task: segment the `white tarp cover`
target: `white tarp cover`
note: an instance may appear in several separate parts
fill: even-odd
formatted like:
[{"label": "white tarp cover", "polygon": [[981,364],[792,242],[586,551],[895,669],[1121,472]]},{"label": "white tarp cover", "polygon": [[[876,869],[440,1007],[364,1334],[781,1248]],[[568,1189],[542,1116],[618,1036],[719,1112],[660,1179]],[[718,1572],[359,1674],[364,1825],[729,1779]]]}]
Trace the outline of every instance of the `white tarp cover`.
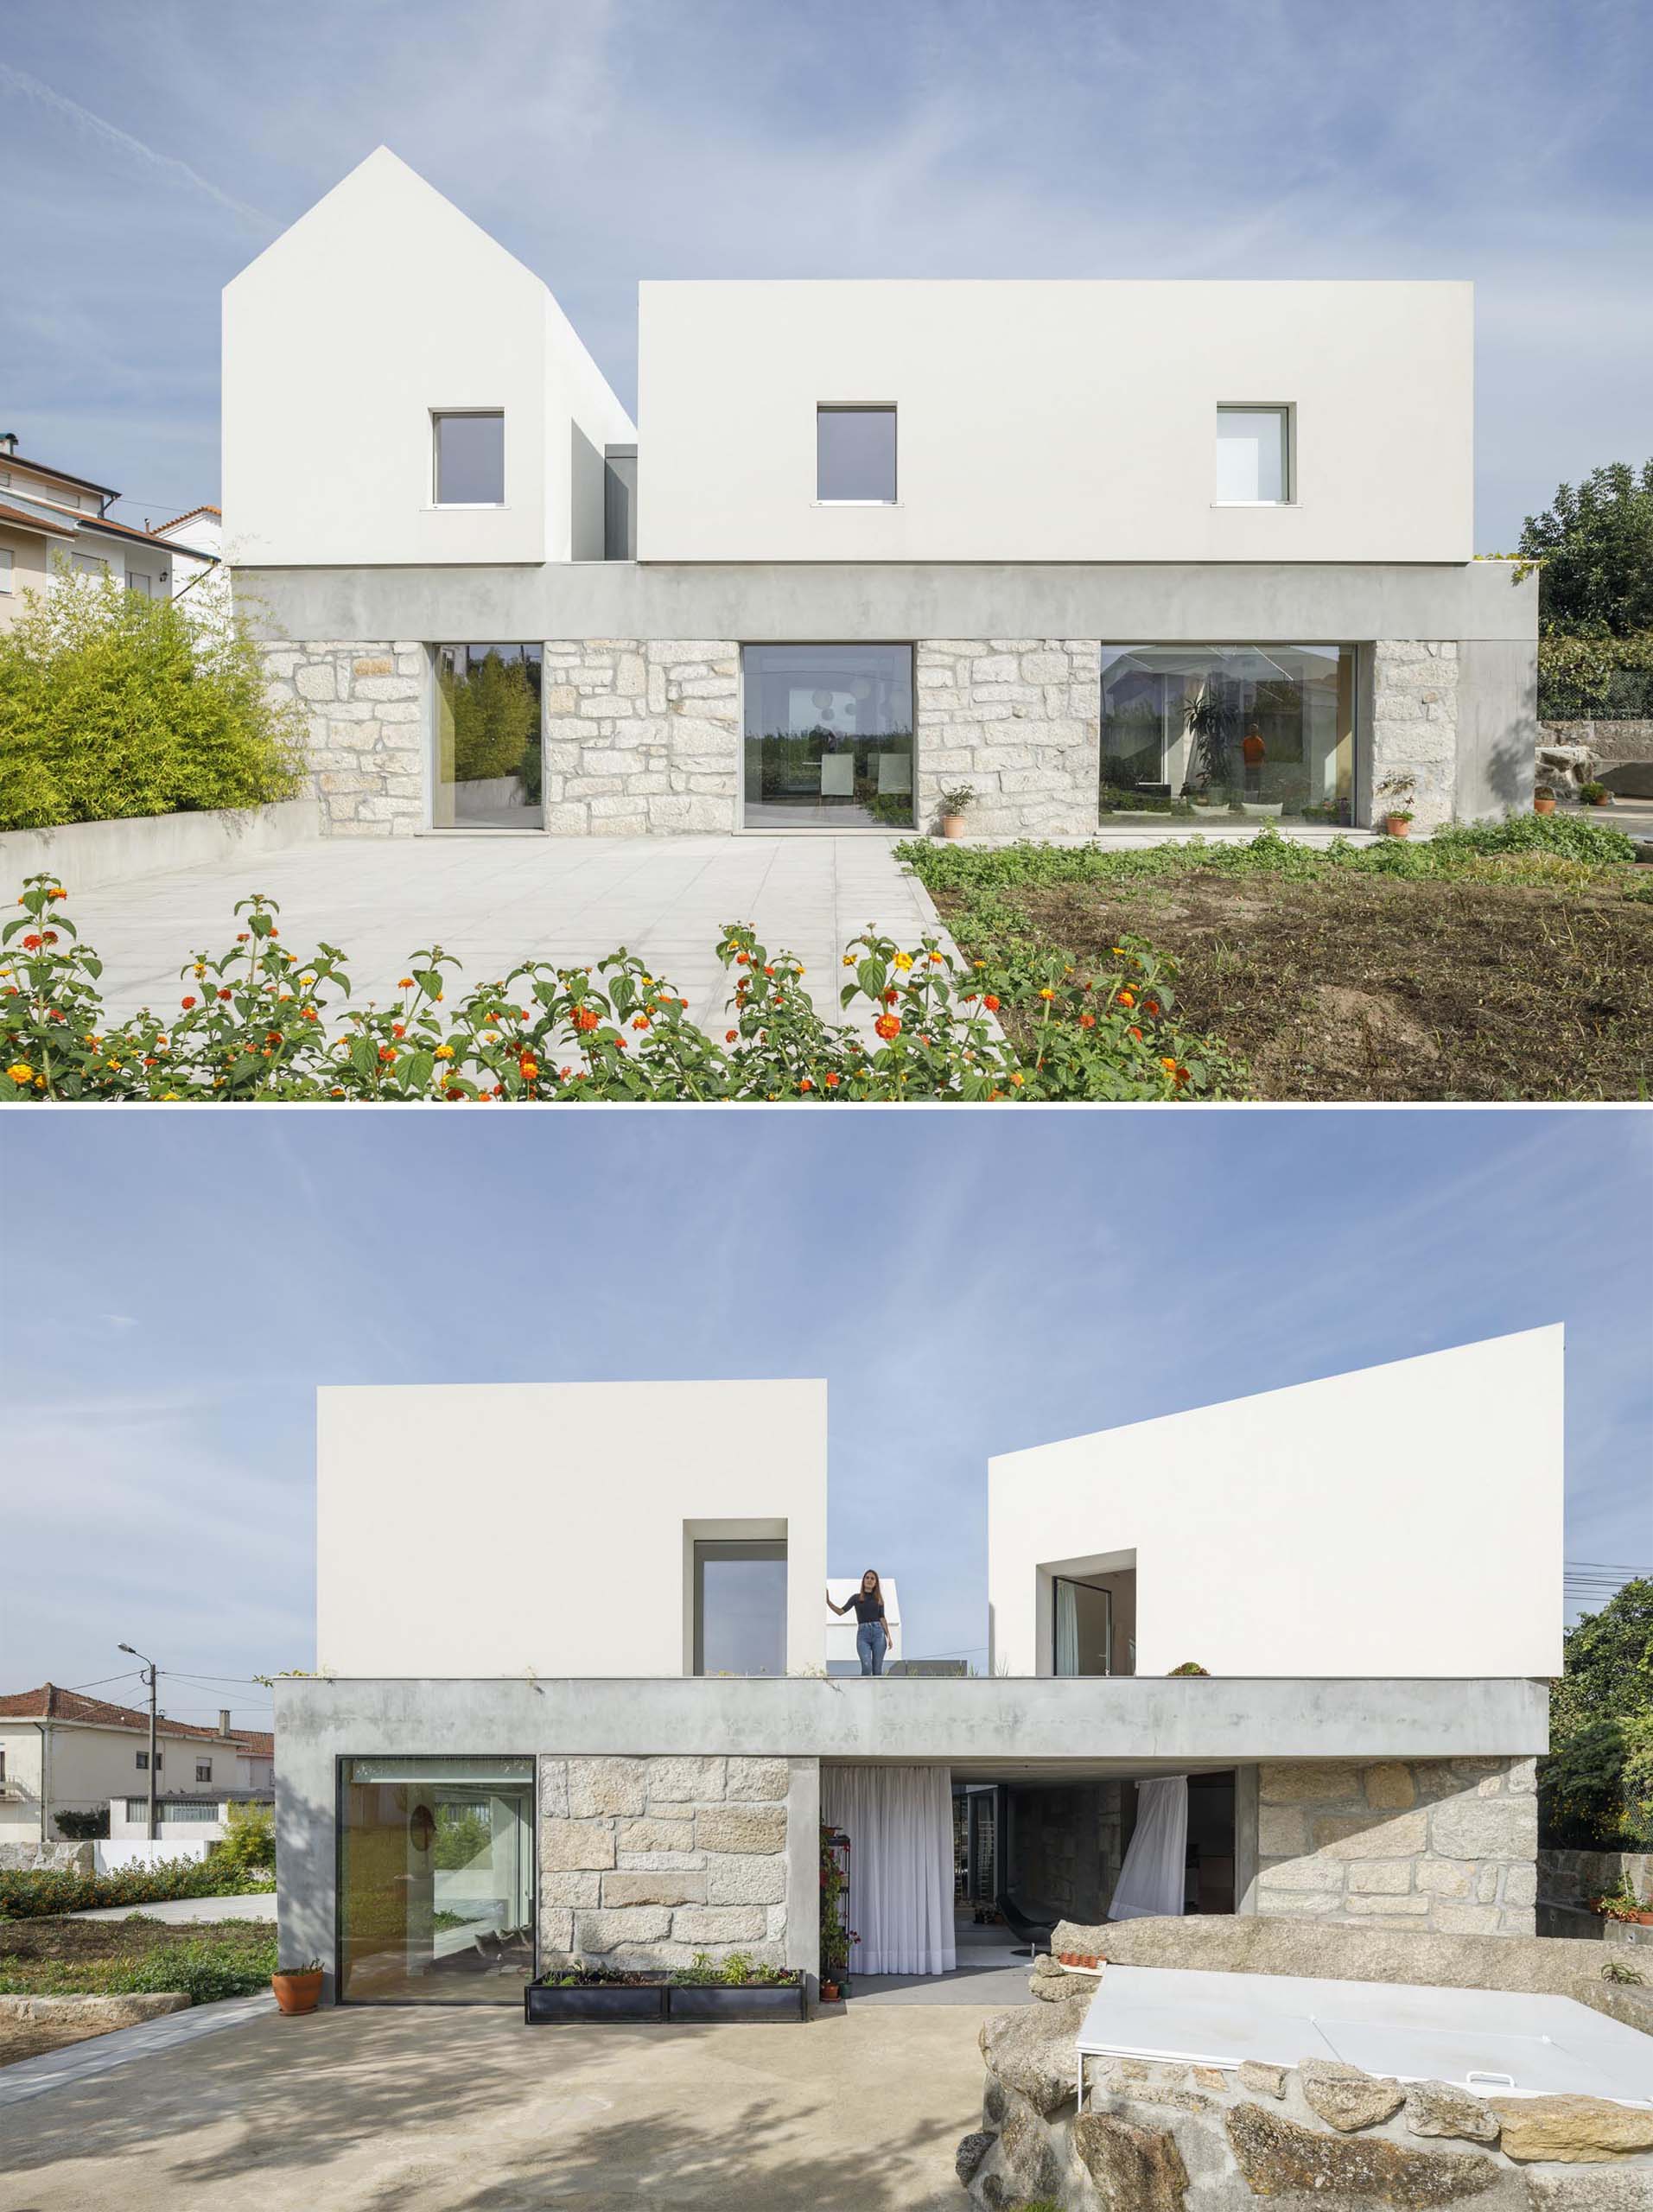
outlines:
[{"label": "white tarp cover", "polygon": [[1110,1921],[1182,1915],[1185,1908],[1188,1802],[1186,1777],[1169,1777],[1141,1781],[1137,1785],[1137,1820],[1107,1916]]},{"label": "white tarp cover", "polygon": [[863,1974],[941,1974],[956,1969],[952,1807],[950,1769],[923,1764],[891,1766],[824,1766],[822,1770],[822,1819],[850,1840],[849,1921],[859,1939],[850,1951],[849,1971]]},{"label": "white tarp cover", "polygon": [[1309,2059],[1337,2059],[1376,2075],[1404,2080],[1440,2079],[1482,2094],[1583,2093],[1631,2102],[1653,2102],[1653,2039],[1568,1998],[1554,1995],[1167,1968],[1108,1966],[1078,2039],[1078,2052],[1196,2063],[1231,2069],[1246,2060],[1292,2067]]}]

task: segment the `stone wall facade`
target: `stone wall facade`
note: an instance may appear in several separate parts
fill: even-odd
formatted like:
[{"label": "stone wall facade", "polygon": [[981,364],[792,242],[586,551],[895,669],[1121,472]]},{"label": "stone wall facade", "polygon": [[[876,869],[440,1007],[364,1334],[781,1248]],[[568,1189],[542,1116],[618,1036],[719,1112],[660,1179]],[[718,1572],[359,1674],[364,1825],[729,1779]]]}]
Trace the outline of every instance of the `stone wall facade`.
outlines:
[{"label": "stone wall facade", "polygon": [[1097,827],[1099,807],[1100,641],[1054,639],[921,640],[914,652],[916,783],[916,823],[921,831],[936,828],[944,790],[967,783],[977,795],[967,817],[970,834],[986,836],[1087,836]]},{"label": "stone wall facade", "polygon": [[545,824],[553,835],[602,836],[732,831],[737,825],[741,737],[739,645],[732,640],[626,639],[548,640],[544,648]]},{"label": "stone wall facade", "polygon": [[418,642],[318,642],[296,645],[283,640],[263,648],[269,690],[280,702],[296,705],[306,722],[308,763],[321,804],[322,834],[344,836],[408,836],[424,829],[428,818],[427,764],[429,749],[430,656]]},{"label": "stone wall facade", "polygon": [[1453,1934],[1534,1934],[1536,1888],[1537,1813],[1535,1760],[1487,1758],[1441,1761],[1264,1763],[1258,1777],[1256,1912]]},{"label": "stone wall facade", "polygon": [[[1390,805],[1414,813],[1413,834],[1422,834],[1453,819],[1454,809],[1457,757],[1458,645],[1453,641],[1377,640],[1371,649],[1371,686],[1363,791],[1370,791],[1370,820],[1376,827]],[[1396,781],[1410,785],[1409,794],[1396,796],[1392,787]]]},{"label": "stone wall facade", "polygon": [[540,1954],[543,1971],[577,1960],[620,1969],[688,1967],[702,1951],[718,1960],[739,1951],[757,1964],[785,1965],[788,1763],[785,1758],[683,1756],[608,1758],[578,1756],[539,1761]]}]

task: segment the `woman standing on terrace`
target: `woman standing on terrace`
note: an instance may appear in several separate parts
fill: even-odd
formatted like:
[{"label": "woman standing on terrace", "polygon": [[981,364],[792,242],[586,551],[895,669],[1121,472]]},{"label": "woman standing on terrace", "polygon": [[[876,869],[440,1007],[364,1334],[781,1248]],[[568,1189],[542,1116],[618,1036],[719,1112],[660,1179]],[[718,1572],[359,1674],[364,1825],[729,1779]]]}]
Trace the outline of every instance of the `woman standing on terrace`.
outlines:
[{"label": "woman standing on terrace", "polygon": [[827,1592],[828,1609],[840,1617],[854,1606],[857,1620],[856,1649],[862,1675],[881,1675],[889,1638],[880,1579],[876,1571],[869,1567],[864,1572],[860,1586],[842,1605],[836,1605]]}]

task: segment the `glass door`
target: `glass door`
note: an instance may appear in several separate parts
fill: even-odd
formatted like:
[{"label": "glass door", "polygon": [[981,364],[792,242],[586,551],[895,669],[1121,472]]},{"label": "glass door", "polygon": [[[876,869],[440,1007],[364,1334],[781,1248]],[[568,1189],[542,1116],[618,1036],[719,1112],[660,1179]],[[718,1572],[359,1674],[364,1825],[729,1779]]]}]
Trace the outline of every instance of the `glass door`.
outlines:
[{"label": "glass door", "polygon": [[467,830],[537,830],[543,827],[542,648],[535,643],[437,646],[432,798],[433,828]]},{"label": "glass door", "polygon": [[378,1758],[345,1760],[340,1787],[338,1909],[339,1994],[341,2002],[515,2003],[535,1968],[534,1789],[532,1759]]},{"label": "glass door", "polygon": [[1112,1672],[1113,1612],[1111,1591],[1064,1578],[1053,1579],[1053,1673],[1059,1676],[1105,1675]]}]

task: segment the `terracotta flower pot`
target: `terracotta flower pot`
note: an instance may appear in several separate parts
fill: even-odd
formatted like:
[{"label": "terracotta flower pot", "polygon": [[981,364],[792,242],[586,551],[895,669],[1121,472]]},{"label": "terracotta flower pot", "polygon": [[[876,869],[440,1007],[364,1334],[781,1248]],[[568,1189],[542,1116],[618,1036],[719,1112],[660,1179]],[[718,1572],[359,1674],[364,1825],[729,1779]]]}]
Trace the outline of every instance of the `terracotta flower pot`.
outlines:
[{"label": "terracotta flower pot", "polygon": [[943,836],[947,839],[957,839],[965,836],[967,829],[966,817],[957,813],[942,816],[941,823]]},{"label": "terracotta flower pot", "polygon": [[1389,814],[1385,820],[1386,833],[1392,837],[1404,839],[1409,836],[1410,818]]},{"label": "terracotta flower pot", "polygon": [[1609,806],[1612,803],[1612,795],[1610,791],[1591,800],[1591,804],[1595,806],[1604,808]]},{"label": "terracotta flower pot", "polygon": [[309,2013],[317,2008],[321,1996],[323,1980],[322,1972],[319,1969],[312,1972],[277,1972],[271,1975],[271,1984],[281,2013],[290,2016]]},{"label": "terracotta flower pot", "polygon": [[836,2003],[840,1998],[840,1985],[835,1980],[823,1979],[820,1986],[820,1994],[823,2001],[828,2003]]},{"label": "terracotta flower pot", "polygon": [[1544,816],[1554,815],[1557,802],[1552,798],[1535,798],[1533,802],[1533,807],[1535,813]]}]

